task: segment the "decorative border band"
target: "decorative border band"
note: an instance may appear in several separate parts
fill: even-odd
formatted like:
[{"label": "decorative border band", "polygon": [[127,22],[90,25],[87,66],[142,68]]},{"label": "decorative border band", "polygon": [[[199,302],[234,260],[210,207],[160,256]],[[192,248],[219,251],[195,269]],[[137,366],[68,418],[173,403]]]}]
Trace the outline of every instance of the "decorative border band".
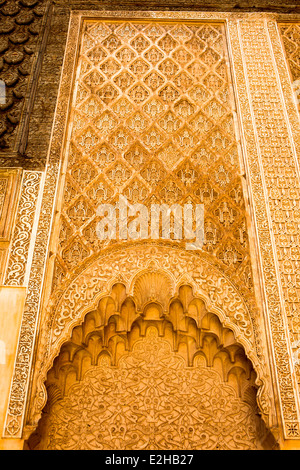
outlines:
[{"label": "decorative border band", "polygon": [[40,191],[42,175],[42,172],[25,171],[23,175],[21,190],[15,226],[13,236],[5,279],[5,285],[14,286],[22,286],[24,282],[26,267],[29,260],[29,249],[33,231],[35,216],[38,211],[37,203]]}]

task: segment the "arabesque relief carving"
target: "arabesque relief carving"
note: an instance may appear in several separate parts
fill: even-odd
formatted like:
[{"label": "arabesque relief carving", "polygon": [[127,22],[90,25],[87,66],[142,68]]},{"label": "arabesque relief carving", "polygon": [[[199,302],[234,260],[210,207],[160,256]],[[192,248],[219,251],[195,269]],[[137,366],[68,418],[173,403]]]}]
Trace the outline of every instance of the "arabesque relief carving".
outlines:
[{"label": "arabesque relief carving", "polygon": [[[86,21],[79,59],[79,78],[76,85],[71,118],[71,139],[67,154],[67,164],[60,220],[60,230],[54,270],[52,293],[46,311],[47,318],[42,336],[43,347],[38,362],[41,366],[36,389],[36,394],[28,421],[28,429],[34,427],[46,399],[43,383],[54,356],[74,325],[80,322],[85,308],[107,289],[107,283],[120,275],[128,279],[151,261],[159,268],[173,269],[177,283],[182,275],[188,273],[217,307],[223,320],[231,325],[258,369],[260,386],[259,397],[260,408],[265,420],[274,427],[274,416],[270,413],[269,374],[263,353],[262,319],[258,317],[253,287],[245,204],[240,171],[239,150],[235,132],[234,104],[230,82],[224,28],[222,24],[189,24],[153,22]],[[147,206],[153,203],[203,203],[205,210],[205,232],[204,251],[200,256],[182,251],[182,242],[170,241],[169,247],[151,248],[142,243],[123,253],[117,244],[104,243],[96,236],[97,206],[102,203],[116,203],[120,194],[124,194],[130,203],[141,202]],[[167,299],[168,285],[163,285],[160,299]],[[149,283],[150,273],[138,282]],[[232,280],[228,284],[222,272]]]},{"label": "arabesque relief carving", "polygon": [[[286,437],[299,438],[299,365],[297,359],[299,344],[299,325],[297,319],[299,315],[299,305],[297,281],[297,274],[299,255],[298,242],[299,180],[296,144],[299,138],[299,120],[295,118],[295,101],[291,105],[292,91],[291,83],[287,83],[287,67],[283,66],[282,50],[279,45],[280,38],[275,23],[264,20],[254,22],[245,20],[237,28],[235,24],[230,25],[232,38],[240,37],[240,41],[232,40],[234,55],[241,60],[236,60],[237,85],[241,104],[241,113],[244,130],[247,135],[245,142],[247,148],[249,175],[249,184],[252,188],[257,220],[258,236],[268,302],[268,314],[274,345],[275,360],[278,368],[278,382],[283,404]],[[290,356],[296,359],[290,362]],[[281,82],[278,77],[279,69]]]},{"label": "arabesque relief carving", "polygon": [[[26,396],[29,384],[34,345],[40,306],[41,294],[44,277],[44,270],[48,251],[48,243],[51,231],[52,222],[51,215],[55,202],[55,196],[59,177],[60,157],[64,135],[64,126],[62,125],[68,105],[72,81],[75,55],[75,51],[72,46],[69,46],[64,68],[65,77],[60,92],[57,108],[57,114],[49,155],[49,165],[46,173],[40,214],[37,226],[36,237],[28,283],[28,292],[25,303],[18,347],[15,363],[5,427],[5,436],[21,436],[23,431],[23,425],[26,402]],[[72,25],[69,38],[70,44],[77,44],[79,20],[76,16],[72,20]]]},{"label": "arabesque relief carving", "polygon": [[23,178],[21,187],[20,198],[18,206],[17,217],[15,222],[14,231],[10,252],[9,260],[6,272],[5,285],[10,285],[19,286],[24,284],[25,273],[28,260],[29,247],[33,230],[33,225],[37,207],[37,202],[40,190],[42,174],[41,172],[32,171],[25,171],[23,174]]},{"label": "arabesque relief carving", "polygon": [[[102,298],[95,309],[86,315],[82,324],[75,327],[69,340],[64,343],[47,376],[47,385],[48,400],[38,427],[28,441],[29,448],[36,449],[70,450],[89,449],[221,449],[226,450],[268,448],[276,447],[275,440],[260,418],[256,400],[256,374],[241,345],[237,343],[233,332],[223,327],[216,315],[208,311],[203,300],[194,296],[192,288],[188,285],[181,285],[177,296],[169,297],[167,309],[159,299],[162,285],[172,284],[166,273],[151,272],[138,275],[133,286],[134,297],[127,295],[125,285],[119,282],[113,285],[110,295]],[[146,286],[144,281],[148,273],[150,278]]]}]

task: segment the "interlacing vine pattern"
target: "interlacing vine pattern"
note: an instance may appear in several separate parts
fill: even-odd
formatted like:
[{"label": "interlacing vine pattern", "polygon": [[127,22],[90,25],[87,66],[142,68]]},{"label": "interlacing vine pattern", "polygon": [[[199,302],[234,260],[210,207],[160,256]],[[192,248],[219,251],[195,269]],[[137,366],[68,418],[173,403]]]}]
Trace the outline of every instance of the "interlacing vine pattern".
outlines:
[{"label": "interlacing vine pattern", "polygon": [[188,369],[185,365],[184,360],[172,353],[168,342],[157,336],[150,335],[136,344],[132,353],[122,359],[118,368],[111,367],[107,361],[88,372],[81,383],[75,385],[71,388],[67,397],[56,405],[51,414],[49,426],[50,440],[47,448],[52,450],[117,449],[177,449],[234,450],[239,449],[248,450],[256,448],[256,431],[255,414],[249,405],[238,398],[233,387],[223,383],[219,374],[214,370],[199,366]]},{"label": "interlacing vine pattern", "polygon": [[95,309],[87,314],[82,324],[74,328],[70,340],[64,343],[49,372],[46,383],[48,395],[48,401],[36,432],[30,438],[28,444],[31,449],[75,450],[84,449],[249,449],[262,448],[264,442],[272,443],[263,422],[259,417],[256,401],[255,373],[251,363],[229,329],[222,326],[217,316],[208,311],[202,299],[194,297],[190,286],[184,284],[168,306],[167,297],[171,292],[170,278],[164,273],[144,273],[136,279],[133,298],[127,295],[125,286],[120,283],[114,285],[110,296],[102,298]]},{"label": "interlacing vine pattern", "polygon": [[[131,277],[130,273],[145,264],[149,256],[158,270],[166,263],[176,276],[194,272],[199,263],[204,268],[206,259],[238,285],[244,300],[235,298],[238,304],[234,309],[231,302],[236,295],[233,285],[225,288],[225,279],[218,277],[208,289],[213,301],[223,307],[230,304],[228,319],[244,332],[246,344],[254,339],[261,366],[264,370],[258,322],[246,311],[256,311],[251,270],[244,197],[240,174],[239,153],[234,121],[234,107],[225,38],[224,26],[220,23],[193,22],[189,23],[133,21],[84,21],[75,88],[70,117],[70,141],[66,153],[67,162],[52,290],[48,312],[51,329],[43,339],[47,344],[42,362],[43,380],[47,364],[70,325],[78,323],[81,311],[113,277]],[[131,247],[132,257],[119,246],[97,239],[96,225],[99,220],[96,210],[100,203],[117,203],[121,194],[132,204],[141,202],[148,207],[153,203],[183,204],[187,202],[205,205],[205,229],[204,252],[194,254],[188,268],[182,268],[176,249],[181,250],[182,260],[193,255],[185,250],[182,242],[173,240],[159,250],[169,251],[156,260],[156,248],[145,240]],[[194,422],[196,435],[183,445],[183,435],[174,432],[169,445],[164,431],[155,443],[148,433],[133,444],[129,431],[125,440],[119,437],[111,445],[120,448],[161,448],[165,445],[175,448],[185,445],[195,448],[255,448],[257,444],[250,409],[241,401],[241,408],[237,407],[236,423],[242,423],[237,434],[217,439],[201,437],[199,423]],[[42,442],[41,446],[77,448],[107,446],[109,437],[104,435],[91,444],[80,442],[55,440],[65,426],[60,423],[49,428],[50,443]],[[268,415],[269,404],[264,392],[259,395],[264,415]],[[203,369],[209,380],[221,386],[222,380],[217,376]],[[169,294],[167,288],[157,297],[166,300]],[[37,409],[44,398],[42,391],[35,404]],[[202,277],[212,276],[215,271],[212,266]],[[60,420],[61,412],[56,409],[54,421]],[[228,398],[221,403],[228,403],[228,420],[231,413]],[[223,394],[238,393],[228,387]],[[115,377],[122,376],[122,369],[114,371]],[[102,255],[111,260],[106,267]],[[180,369],[178,361],[174,359],[174,367]],[[252,328],[258,333],[256,342]],[[215,288],[222,292],[219,299]],[[111,425],[108,421],[104,427],[110,429]],[[48,350],[52,340],[53,351]],[[128,325],[126,314],[123,321]],[[216,388],[211,395],[219,393]],[[73,277],[82,271],[82,276]]]}]

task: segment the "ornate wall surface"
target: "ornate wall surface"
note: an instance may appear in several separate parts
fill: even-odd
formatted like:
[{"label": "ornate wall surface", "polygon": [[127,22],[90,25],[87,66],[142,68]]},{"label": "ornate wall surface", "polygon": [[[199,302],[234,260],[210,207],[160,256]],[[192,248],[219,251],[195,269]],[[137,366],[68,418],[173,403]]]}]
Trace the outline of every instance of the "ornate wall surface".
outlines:
[{"label": "ornate wall surface", "polygon": [[[0,273],[1,277],[0,304],[0,367],[5,380],[0,389],[1,405],[2,448],[57,449],[181,449],[225,449],[300,448],[300,249],[299,108],[300,90],[300,11],[288,2],[255,2],[251,9],[242,1],[237,11],[230,1],[219,7],[212,1],[196,9],[185,2],[139,7],[128,2],[119,11],[113,3],[98,8],[97,3],[25,0],[14,2],[0,0],[0,79],[5,85],[0,104]],[[183,240],[145,237],[100,240],[96,230],[101,217],[97,211],[99,204],[117,205],[123,195],[131,208],[138,203],[150,211],[153,204],[204,205],[204,243],[201,250],[187,250]],[[237,432],[231,432],[233,418]]]}]

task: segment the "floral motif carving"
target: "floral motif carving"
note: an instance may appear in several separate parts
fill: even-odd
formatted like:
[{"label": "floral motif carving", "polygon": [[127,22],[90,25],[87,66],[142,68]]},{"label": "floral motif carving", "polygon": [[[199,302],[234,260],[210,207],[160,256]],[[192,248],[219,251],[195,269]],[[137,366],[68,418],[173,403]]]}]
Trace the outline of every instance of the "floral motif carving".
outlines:
[{"label": "floral motif carving", "polygon": [[[232,236],[227,241],[225,254],[220,255],[220,247],[218,243],[222,238],[222,224],[213,216],[215,225],[207,224],[207,256],[215,267],[218,273],[222,270],[229,273],[232,280],[240,275],[247,280],[241,290],[245,300],[238,299],[239,295],[233,286],[220,279],[220,273],[213,279],[207,279],[201,267],[195,276],[194,282],[202,284],[203,292],[207,291],[211,297],[211,301],[218,304],[217,309],[222,317],[222,322],[229,322],[237,332],[240,340],[246,342],[248,350],[254,350],[254,363],[260,371],[260,375],[263,385],[260,392],[260,406],[265,416],[269,414],[269,405],[266,392],[268,379],[264,379],[268,374],[265,369],[261,340],[261,336],[258,332],[254,342],[254,333],[259,331],[258,321],[255,312],[256,308],[254,299],[251,293],[251,268],[249,260],[248,246],[241,242],[239,227],[242,219],[244,225],[244,211],[243,198],[237,199],[236,194],[243,194],[239,174],[239,168],[235,138],[232,128],[222,123],[230,119],[232,112],[231,104],[227,97],[229,84],[226,66],[222,69],[221,65],[225,62],[224,52],[218,45],[219,41],[224,41],[224,31],[222,25],[206,26],[198,26],[207,32],[211,28],[213,38],[210,43],[216,42],[215,54],[211,54],[210,59],[218,61],[212,66],[215,71],[217,83],[213,92],[206,88],[200,75],[199,83],[189,88],[185,96],[179,96],[176,83],[168,84],[170,78],[163,74],[163,70],[169,75],[168,68],[164,62],[163,68],[159,69],[159,75],[165,78],[166,84],[162,86],[163,95],[155,95],[151,98],[152,92],[151,88],[147,89],[147,84],[143,82],[137,96],[138,102],[133,104],[133,99],[137,90],[134,85],[123,91],[116,87],[117,94],[110,94],[110,102],[105,103],[100,96],[92,98],[99,101],[100,117],[103,112],[103,123],[107,123],[103,136],[91,120],[88,125],[89,136],[88,141],[89,149],[85,150],[83,139],[86,135],[84,118],[81,125],[77,125],[79,132],[72,135],[67,176],[69,185],[74,181],[77,194],[64,204],[62,212],[61,224],[68,223],[68,231],[71,227],[67,217],[68,207],[73,208],[76,198],[84,197],[87,203],[92,202],[90,198],[90,189],[95,186],[97,179],[101,176],[107,185],[106,189],[111,198],[115,198],[115,188],[125,189],[130,194],[136,194],[137,186],[145,181],[145,189],[154,191],[156,185],[159,190],[154,192],[163,201],[167,197],[170,201],[175,199],[181,201],[189,195],[190,190],[193,198],[198,201],[204,201],[211,206],[208,210],[214,215],[217,208],[217,204],[221,197],[226,199],[228,203],[233,205],[238,216],[232,228]],[[98,274],[91,277],[86,273],[87,278],[81,278],[80,285],[74,286],[75,291],[70,290],[63,292],[70,282],[75,270],[79,272],[84,266],[90,262],[90,256],[94,259],[98,257],[101,248],[93,236],[93,230],[92,225],[95,219],[88,218],[81,227],[72,224],[73,232],[68,240],[62,237],[57,256],[57,263],[54,269],[55,276],[54,283],[55,288],[49,305],[48,315],[50,315],[52,325],[51,332],[45,330],[43,340],[49,345],[44,350],[46,356],[42,361],[44,365],[43,372],[38,380],[36,402],[32,410],[32,417],[28,421],[35,420],[41,409],[41,405],[44,401],[43,377],[47,370],[48,361],[59,345],[58,337],[62,340],[68,334],[69,328],[81,318],[82,309],[86,308],[90,301],[101,293],[101,285],[105,289],[104,285],[117,274],[120,275],[125,274],[128,269],[128,257],[124,265],[116,260],[116,253],[112,253],[106,269],[102,263],[100,271],[102,274],[99,280]],[[165,136],[164,124],[173,119],[174,135],[168,138],[168,145],[163,141],[156,151],[152,161],[159,165],[162,180],[157,180],[157,173],[152,184],[150,166],[139,167],[137,161],[134,162],[133,155],[138,155],[147,160],[149,151],[148,147],[152,140],[137,142],[133,139],[134,134],[132,131],[137,125],[136,130],[141,129],[141,117],[149,119],[149,127],[155,132],[155,136]],[[156,42],[156,46],[152,46],[139,54],[128,46],[121,46],[113,52],[114,64],[118,63],[123,67],[125,63],[127,68],[133,75],[136,67],[138,80],[148,75],[152,65],[151,60],[165,61],[166,52],[159,49]],[[196,187],[192,177],[193,172],[189,166],[185,164],[185,150],[181,149],[180,145],[185,142],[194,143],[196,147],[190,148],[190,157],[194,156],[196,150],[204,149],[204,155],[216,165],[214,173],[210,173],[211,161],[202,165],[202,158],[197,167],[193,162],[194,174],[199,173],[202,179]],[[89,161],[91,168],[97,168],[97,174],[89,180],[88,184],[78,185],[72,177],[72,170],[78,168],[83,155],[85,162]],[[197,133],[192,126],[202,126],[199,112],[205,103],[209,103],[214,95],[219,105],[209,107],[209,117],[204,111],[203,124],[205,137],[201,141],[197,141]],[[195,68],[189,68],[197,62],[196,58],[192,59],[195,46],[193,42],[192,49],[185,55],[186,59],[192,57],[189,63],[184,58],[181,66],[183,70],[192,80]],[[75,107],[83,105],[84,100],[89,101],[93,92],[83,83],[79,83],[80,96],[76,97]],[[82,43],[86,44],[81,54],[86,55],[86,51],[91,50],[94,43],[93,29],[96,23],[87,24],[87,28],[84,34],[88,40]],[[233,174],[234,185],[230,194],[224,188],[224,181],[227,181],[218,159],[226,160],[223,166],[226,175]],[[188,30],[191,38],[193,33],[187,26],[182,33],[184,37],[180,38],[178,28],[174,25],[175,41],[184,43]],[[187,264],[179,269],[182,276],[186,272],[194,272],[194,263],[198,264],[199,260]],[[177,260],[188,255],[179,252],[171,264],[176,271],[181,263]],[[171,165],[167,156],[164,160],[160,156],[164,149],[171,151],[174,157]],[[238,268],[232,262],[228,262],[232,249],[238,254]],[[76,299],[80,299],[80,311],[72,311],[72,306],[75,307],[73,295],[76,290]],[[113,84],[113,77],[121,73],[121,68],[110,74],[110,79]],[[108,57],[96,65],[103,72],[105,71],[100,64],[107,64]],[[154,194],[142,192],[150,203]],[[174,63],[178,68],[174,56],[167,65],[174,68]],[[159,37],[164,36],[163,25],[157,25],[157,30],[163,31]],[[141,247],[140,254],[142,258],[146,255],[145,247]],[[224,105],[226,109],[224,115],[220,120],[220,111]],[[219,183],[212,180],[212,175],[218,174]],[[174,98],[178,97],[177,102],[168,101],[173,93]],[[219,300],[215,289],[215,285],[219,285],[218,289],[220,294]],[[114,27],[114,35],[118,35],[119,27]],[[138,253],[134,249],[135,256],[130,257],[132,263]],[[149,31],[148,24],[139,28]],[[123,44],[124,29],[119,37]],[[202,69],[208,68],[207,57]],[[125,170],[127,178],[119,178]],[[134,36],[135,29],[131,29],[131,40]],[[143,98],[145,89],[150,97]],[[109,106],[109,115],[103,106]],[[108,123],[117,123],[121,123],[115,127]],[[186,46],[180,46],[180,55],[182,51]],[[146,57],[146,53],[151,50],[151,55]],[[221,75],[219,76],[217,70],[223,70]],[[133,128],[128,131],[127,123]],[[221,314],[223,307],[227,313]],[[173,171],[176,167],[178,176]],[[116,180],[119,185],[112,185]],[[198,100],[198,92],[202,98]],[[213,123],[210,130],[209,123]],[[159,142],[155,138],[152,142]],[[72,251],[72,242],[75,247]],[[153,41],[149,35],[148,40]],[[134,276],[134,263],[132,267]],[[164,120],[164,115],[169,117]],[[207,268],[210,273],[212,268]],[[107,274],[103,273],[107,268]],[[64,329],[62,334],[61,325]],[[158,263],[162,261],[161,256]],[[142,262],[140,258],[138,265]],[[85,56],[86,61],[90,60]],[[129,187],[132,181],[132,188]],[[193,119],[198,119],[195,123]],[[199,198],[195,199],[195,194]],[[72,265],[68,264],[72,260]],[[81,92],[84,88],[85,93]],[[109,25],[108,21],[105,26]],[[102,89],[105,84],[101,85]],[[140,118],[136,119],[139,114]],[[57,321],[61,314],[61,318]]]},{"label": "floral motif carving", "polygon": [[[213,19],[229,19],[229,35],[233,54],[234,70],[238,85],[237,90],[242,112],[242,122],[247,135],[246,156],[251,168],[251,186],[255,201],[255,213],[259,235],[261,256],[264,263],[262,274],[266,283],[266,296],[268,303],[268,311],[272,314],[267,320],[271,326],[271,339],[274,345],[275,355],[275,362],[280,378],[278,385],[287,435],[290,438],[299,438],[299,434],[291,374],[289,367],[289,356],[286,348],[288,341],[283,335],[284,329],[281,306],[276,284],[276,271],[274,267],[273,251],[274,245],[269,236],[268,218],[265,209],[266,201],[261,197],[264,193],[260,178],[261,174],[251,119],[251,110],[249,106],[249,97],[246,92],[247,82],[244,75],[246,69],[241,52],[240,38],[247,32],[239,29],[234,14],[196,14],[187,12],[186,17],[194,20],[198,18]],[[34,341],[35,327],[38,315],[39,295],[41,289],[45,258],[45,247],[47,243],[47,224],[44,215],[41,220],[37,251],[41,248],[41,256],[35,261],[31,276],[22,333],[26,339],[19,347],[8,411],[6,432],[6,436],[21,436],[29,374]],[[226,180],[222,171],[215,169],[219,176],[220,186],[208,178],[211,164],[217,161],[220,149],[228,164],[238,169],[237,149],[230,122],[230,112],[228,112],[223,121],[217,125],[217,132],[210,130],[209,140],[204,140],[191,154],[191,162],[201,161],[201,169],[204,175],[203,180],[194,193],[211,204],[223,195],[222,186]],[[46,181],[48,181],[47,189],[52,188],[42,207],[45,214],[52,209],[57,170],[55,164],[60,155],[63,138],[63,133],[75,56],[74,47],[78,40],[79,21],[74,21],[66,57],[64,77],[66,81],[62,80],[62,88],[59,101],[50,154],[50,164]],[[194,113],[193,107],[195,100],[203,106],[216,96],[220,104],[230,108],[230,94],[224,64],[218,64],[205,82],[197,84],[186,90],[185,102],[191,105],[171,110],[178,120],[187,121]],[[113,53],[113,60],[105,59],[96,66],[104,76],[107,70],[109,80],[120,72],[123,64],[130,63],[129,71],[141,80],[151,71],[152,65],[145,56],[147,49],[141,53],[141,57],[121,47],[117,58],[118,50]],[[203,62],[198,67],[193,60],[186,65],[185,72],[191,76],[198,69],[201,76],[209,74],[209,70],[218,54],[223,54],[223,34],[218,34],[218,28],[212,31],[211,24],[203,26],[198,36],[200,40],[212,45],[215,54],[203,56]],[[238,210],[238,222],[233,229],[235,234],[230,241],[234,240],[235,248],[240,253],[239,243],[243,247],[245,238],[244,221],[243,194],[239,180],[235,180],[234,187],[229,189],[227,202],[233,202]],[[123,156],[107,142],[93,146],[87,157],[94,163],[100,161],[98,168],[107,169]],[[76,306],[75,298],[78,293],[83,300],[82,309],[86,307],[91,298],[98,294],[102,279],[94,275],[88,284],[75,285],[76,295],[70,295],[71,305]],[[136,108],[128,97],[119,95],[114,97],[110,93],[111,109],[124,124]],[[56,294],[51,300],[54,305],[63,294],[64,287],[72,281],[62,260],[58,255],[55,270],[54,285]],[[151,118],[158,126],[160,120],[168,110],[162,100],[156,98],[156,102],[151,98],[142,103],[140,111]],[[219,226],[214,215],[207,225],[207,252],[204,257],[211,252],[212,247],[222,248],[218,243]],[[83,55],[87,53],[94,45],[93,37],[98,34],[97,30],[102,31],[102,41],[112,33],[106,23],[99,21],[95,30],[91,28],[84,44]],[[145,30],[152,43],[166,34],[160,23],[150,21],[145,23]],[[268,17],[269,27],[277,63],[282,62],[282,53],[276,43],[276,50],[274,45],[278,38],[274,32],[276,26],[272,15],[262,15],[258,18]],[[178,43],[184,38],[188,41],[194,34],[186,25],[174,23],[173,36]],[[41,383],[38,383],[36,400],[40,403],[35,409],[31,407],[28,419],[28,424],[35,421],[31,414],[39,413],[41,404],[45,403],[45,392]],[[218,290],[222,293],[223,281],[210,280],[205,284],[210,293],[210,297],[216,301]],[[78,87],[77,105],[90,97],[90,90],[80,83]],[[244,266],[240,279],[245,280],[245,286],[251,286],[251,269],[249,261]],[[261,321],[255,311],[253,315],[253,331],[250,336],[256,338],[260,338],[260,327]],[[281,179],[278,183],[279,188],[273,186],[268,188],[269,194],[279,194],[280,186],[288,183],[290,176],[281,174]],[[118,268],[116,263],[107,268],[110,277],[126,275],[126,270]],[[141,32],[134,28],[123,29],[124,22],[118,31],[121,43],[126,32],[130,30],[130,39]],[[77,163],[82,151],[72,141],[73,153],[69,155],[69,162]],[[153,161],[160,164],[164,172],[162,178],[166,179],[169,175],[168,169],[157,155],[153,155]],[[255,367],[262,363],[261,345],[254,340],[253,347],[258,353]],[[281,265],[291,276],[293,272],[293,260],[283,260]],[[270,49],[266,50],[266,43],[260,43],[263,60],[270,53]],[[296,221],[286,223],[291,233],[297,234]],[[280,252],[284,253],[286,241],[279,232],[276,239],[282,241]],[[221,302],[220,307],[227,302],[227,294],[235,291],[232,283]],[[184,156],[174,160],[174,167],[180,171]],[[176,13],[161,12],[156,16],[177,18]],[[255,22],[251,22],[253,43],[257,40]],[[219,251],[216,249],[209,260],[217,263]],[[244,297],[251,313],[252,298],[246,294]],[[49,339],[44,330],[44,337],[38,348],[44,347]],[[66,310],[62,317],[68,324],[70,310]],[[284,80],[284,96],[288,97],[290,92]],[[68,173],[69,181],[78,192],[76,183]],[[271,179],[271,169],[265,165],[266,175]],[[294,201],[292,194],[295,190],[291,187],[288,200]],[[275,221],[282,218],[283,212],[277,212]],[[111,12],[109,18],[118,17],[119,12]],[[263,117],[259,116],[256,108],[258,123],[262,125]],[[124,13],[123,18],[131,19],[132,13]],[[149,174],[146,167],[142,169],[141,176]],[[102,106],[106,105],[100,96],[96,98]],[[295,290],[286,291],[291,297],[295,296]],[[148,12],[141,12],[139,16],[148,18]],[[266,78],[265,70],[263,76],[258,77],[259,83]],[[89,252],[95,258],[91,243]],[[230,144],[225,155],[224,145],[228,145],[228,141]],[[188,270],[193,271],[193,264],[188,264]],[[127,160],[128,168],[134,168],[129,161]],[[45,323],[45,331],[49,328],[46,318]],[[264,38],[266,30],[259,30]],[[283,156],[274,156],[281,162]],[[246,41],[244,47],[252,48]],[[178,89],[178,83],[174,83],[173,88]],[[279,67],[281,80],[284,75]],[[247,250],[241,252],[247,258]],[[89,259],[84,258],[82,267]],[[65,247],[61,245],[59,255]],[[227,266],[217,264],[225,270]],[[152,187],[149,182],[144,177],[144,181]],[[297,282],[296,278],[291,278],[293,283]],[[97,12],[89,12],[97,17]],[[229,276],[234,284],[234,276]],[[190,52],[195,46],[192,42]],[[81,241],[85,237],[80,233]],[[294,247],[290,246],[291,255]],[[269,111],[264,109],[267,117]],[[280,134],[278,138],[286,138]],[[157,68],[160,76],[162,71]],[[66,304],[69,291],[65,298]],[[240,321],[239,313],[236,320]],[[100,14],[105,17],[105,11]],[[274,86],[273,82],[267,86]],[[116,84],[115,91],[119,91]],[[213,289],[217,285],[217,292]],[[26,357],[22,352],[26,350]],[[105,182],[109,183],[104,175]],[[171,60],[175,63],[174,56]],[[72,197],[67,203],[72,202]],[[209,120],[212,116],[206,116]],[[204,277],[203,272],[200,278]],[[130,150],[130,145],[126,151]]]},{"label": "floral motif carving", "polygon": [[[31,407],[31,416],[29,420],[33,426],[45,403],[45,396],[43,392],[43,384],[48,370],[62,343],[68,339],[70,334],[70,329],[79,324],[85,312],[95,308],[98,302],[116,277],[126,286],[126,291],[135,295],[139,301],[141,308],[151,301],[150,296],[162,299],[162,313],[167,307],[162,295],[167,292],[174,296],[177,287],[183,283],[187,272],[194,273],[189,278],[195,294],[205,298],[208,306],[218,316],[223,325],[233,330],[237,339],[244,346],[248,356],[252,361],[259,376],[258,383],[260,387],[258,397],[260,409],[264,417],[268,421],[270,406],[268,394],[268,374],[265,366],[259,329],[255,318],[251,318],[251,312],[247,311],[247,306],[229,281],[221,275],[219,271],[205,260],[184,251],[158,247],[133,246],[126,249],[114,250],[101,257],[77,278],[76,282],[71,282],[67,289],[61,285],[61,297],[58,304],[49,306],[47,325],[51,324],[51,328],[44,329],[43,338],[44,347],[40,349],[40,354],[37,362],[39,374],[35,381],[38,392]],[[151,292],[145,290],[145,285],[142,281],[144,273],[153,279],[150,283],[153,287]],[[164,293],[161,290],[161,283],[155,283],[155,279],[159,279],[162,274],[165,285]],[[126,319],[121,320],[121,324],[128,324]],[[125,301],[123,296],[118,305]],[[256,331],[255,340],[252,332]]]},{"label": "floral motif carving", "polygon": [[35,172],[25,171],[23,177],[19,203],[17,211],[17,219],[15,224],[12,242],[7,269],[5,281],[5,285],[19,286],[23,285],[28,258],[29,248],[32,234],[33,226],[36,210],[37,200],[39,195],[42,173],[40,172]]},{"label": "floral motif carving", "polygon": [[20,331],[20,339],[18,345],[6,418],[4,436],[13,437],[22,435],[27,393],[31,368],[40,304],[41,291],[43,283],[45,266],[52,221],[50,214],[52,214],[60,168],[59,163],[64,135],[64,127],[60,124],[64,118],[68,105],[74,65],[75,51],[73,45],[77,44],[79,20],[75,15],[72,20],[73,28],[70,33],[70,47],[65,64],[65,79],[61,88],[57,111],[57,119],[55,123],[49,158],[49,164],[46,176],[40,214],[28,283],[28,289]]},{"label": "floral motif carving", "polygon": [[[232,24],[232,43],[234,47],[238,88],[242,108],[241,112],[244,128],[247,135],[246,145],[250,178],[249,183],[252,189],[256,211],[259,239],[265,282],[270,324],[273,340],[276,366],[278,373],[278,384],[283,405],[283,416],[286,438],[299,438],[299,397],[296,385],[296,374],[297,366],[289,360],[291,347],[290,336],[297,351],[295,340],[299,337],[298,327],[293,321],[295,313],[300,307],[295,295],[297,288],[291,275],[297,271],[299,257],[296,250],[294,258],[290,250],[297,233],[293,214],[287,210],[288,200],[293,199],[297,215],[297,193],[299,189],[299,179],[290,123],[286,118],[286,111],[274,63],[282,63],[282,51],[278,46],[279,39],[274,23],[261,20],[254,25],[251,21],[243,21],[236,32],[236,25]],[[285,81],[286,69],[279,68],[283,82]],[[275,136],[273,130],[275,125],[281,131]],[[287,103],[291,96],[285,87]],[[289,324],[289,333],[285,336],[286,324]],[[256,68],[259,62],[261,66],[258,76]],[[277,275],[278,268],[281,272],[280,279]],[[256,120],[253,128],[252,118]],[[299,121],[296,126],[299,130]],[[264,176],[260,178],[261,171]],[[241,38],[239,43],[237,37]]]},{"label": "floral motif carving", "polygon": [[[203,353],[195,358],[193,366],[188,367],[183,357],[171,351],[170,338],[159,338],[157,328],[149,326],[146,332],[146,336],[135,343],[132,351],[122,356],[115,367],[107,354],[99,354],[95,365],[86,370],[92,359],[87,351],[81,354],[86,372],[81,371],[82,381],[72,381],[71,372],[62,380],[63,371],[58,359],[54,367],[55,372],[61,380],[54,379],[54,371],[48,376],[48,412],[38,429],[40,442],[35,448],[56,450],[135,449],[160,449],[247,450],[261,448],[259,437],[262,428],[256,415],[255,392],[253,381],[253,371],[239,350],[231,357],[232,367],[227,369],[226,382],[217,368],[205,366],[209,349],[213,350],[213,339],[208,335],[203,341]],[[240,387],[239,392],[233,378],[236,368],[248,375],[248,380],[237,379]],[[90,336],[89,342],[93,342],[94,349],[100,346],[99,338]],[[225,348],[219,360],[226,362]],[[59,386],[64,381],[64,390]]]}]

